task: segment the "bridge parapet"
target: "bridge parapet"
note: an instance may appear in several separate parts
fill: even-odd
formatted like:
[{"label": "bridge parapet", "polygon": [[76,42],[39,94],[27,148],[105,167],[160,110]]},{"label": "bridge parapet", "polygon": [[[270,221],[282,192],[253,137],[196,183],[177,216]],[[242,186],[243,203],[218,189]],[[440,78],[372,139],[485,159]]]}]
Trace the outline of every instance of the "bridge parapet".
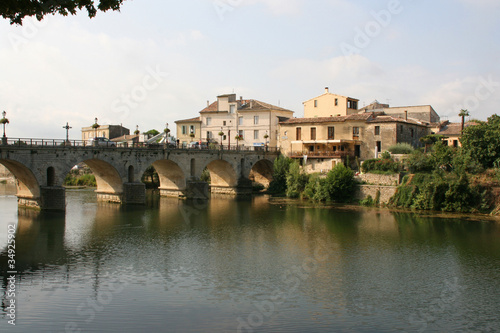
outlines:
[{"label": "bridge parapet", "polygon": [[153,166],[159,175],[161,195],[193,198],[208,197],[208,185],[200,182],[203,171],[207,168],[211,177],[210,191],[214,193],[239,194],[252,192],[250,180],[269,181],[272,174],[272,163],[279,153],[275,148],[266,150],[259,147],[241,147],[230,149],[180,149],[155,145],[148,147],[97,147],[80,144],[84,141],[73,141],[67,145],[65,140],[27,139],[9,139],[7,145],[0,145],[0,163],[6,166],[17,178],[19,205],[55,210],[64,210],[64,179],[74,166],[83,162],[91,168],[97,180],[97,200],[127,204],[140,204],[145,202],[145,185],[140,181],[147,168]]}]

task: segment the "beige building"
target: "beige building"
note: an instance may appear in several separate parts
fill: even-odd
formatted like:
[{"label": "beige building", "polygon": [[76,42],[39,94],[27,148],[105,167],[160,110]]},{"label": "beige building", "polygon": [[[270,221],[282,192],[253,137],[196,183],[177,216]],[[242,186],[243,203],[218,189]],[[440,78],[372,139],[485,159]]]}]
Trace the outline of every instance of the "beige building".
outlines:
[{"label": "beige building", "polygon": [[83,141],[87,141],[92,139],[95,137],[104,137],[109,139],[113,139],[121,136],[130,134],[130,130],[126,128],[121,125],[102,125],[95,129],[90,126],[82,128],[81,132]]},{"label": "beige building", "polygon": [[[446,122],[438,129],[440,129],[436,134],[445,136],[442,140],[446,145],[454,147],[461,147],[460,139],[462,130],[462,123],[450,123]],[[468,122],[464,124],[464,128],[471,126],[478,125],[474,122]]]},{"label": "beige building", "polygon": [[343,116],[354,114],[359,112],[358,109],[358,102],[360,100],[330,93],[328,86],[325,90],[325,93],[317,97],[311,99],[303,103],[304,107],[304,118],[326,117]]},{"label": "beige building", "polygon": [[[201,128],[201,139],[207,141],[213,141],[221,143],[225,146],[263,147],[267,145],[269,147],[277,147],[279,128],[279,121],[293,117],[293,111],[289,110],[253,99],[245,100],[243,98],[237,99],[235,94],[217,96],[217,101],[212,103],[207,102],[207,107],[200,112]],[[225,133],[222,137],[218,135],[221,132]],[[238,136],[240,140],[235,139]]]},{"label": "beige building", "polygon": [[387,104],[381,104],[376,100],[369,105],[362,108],[358,111],[365,112],[382,112],[388,115],[398,118],[411,119],[428,124],[440,123],[440,117],[433,108],[429,105],[411,106],[395,107],[391,107]]},{"label": "beige building", "polygon": [[185,148],[190,142],[203,140],[202,136],[201,125],[201,121],[200,117],[195,117],[197,118],[192,118],[188,119],[175,121],[176,125],[176,130],[177,140],[179,140],[179,146]]}]

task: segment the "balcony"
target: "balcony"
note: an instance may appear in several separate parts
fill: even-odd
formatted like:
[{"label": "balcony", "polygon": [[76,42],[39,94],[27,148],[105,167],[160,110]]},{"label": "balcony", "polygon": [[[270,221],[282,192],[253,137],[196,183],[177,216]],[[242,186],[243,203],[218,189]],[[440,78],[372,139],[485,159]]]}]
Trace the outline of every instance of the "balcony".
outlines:
[{"label": "balcony", "polygon": [[354,158],[354,152],[344,151],[305,151],[301,152],[295,151],[291,153],[290,157],[293,158],[303,158],[305,154],[306,156],[307,154],[308,159],[314,158],[321,159],[340,159],[344,158],[348,156]]}]

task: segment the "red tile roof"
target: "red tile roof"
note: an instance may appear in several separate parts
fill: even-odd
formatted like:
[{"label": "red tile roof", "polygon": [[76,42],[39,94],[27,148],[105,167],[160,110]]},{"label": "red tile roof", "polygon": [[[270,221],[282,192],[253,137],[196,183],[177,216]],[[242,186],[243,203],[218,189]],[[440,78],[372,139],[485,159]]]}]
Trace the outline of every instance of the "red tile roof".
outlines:
[{"label": "red tile roof", "polygon": [[302,118],[292,118],[285,121],[280,122],[280,124],[285,125],[291,124],[312,123],[329,123],[334,122],[357,121],[368,121],[372,117],[373,113],[363,113],[359,114],[354,114],[346,116],[326,117]]},{"label": "red tile roof", "polygon": [[197,118],[193,118],[181,120],[175,121],[175,123],[188,123],[197,122],[201,122],[201,118],[199,117],[195,117]]},{"label": "red tile roof", "polygon": [[[293,112],[293,111],[256,100],[237,100],[238,106],[238,112],[253,111],[266,111],[271,110],[286,111]],[[228,111],[218,111],[218,101],[214,102],[204,109],[199,112],[201,113],[225,112]]]}]

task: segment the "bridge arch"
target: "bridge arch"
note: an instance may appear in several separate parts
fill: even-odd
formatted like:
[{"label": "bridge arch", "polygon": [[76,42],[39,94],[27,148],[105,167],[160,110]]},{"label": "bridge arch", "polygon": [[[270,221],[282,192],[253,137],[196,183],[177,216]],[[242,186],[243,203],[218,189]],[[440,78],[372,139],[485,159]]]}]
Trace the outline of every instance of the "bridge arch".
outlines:
[{"label": "bridge arch", "polygon": [[273,179],[273,162],[267,159],[261,159],[256,162],[251,168],[250,173],[248,177],[252,182],[262,184],[267,188]]},{"label": "bridge arch", "polygon": [[82,161],[89,166],[93,173],[96,179],[97,187],[97,193],[121,194],[123,191],[123,178],[117,170],[113,165],[105,161],[97,159],[89,159],[89,160]]},{"label": "bridge arch", "polygon": [[206,167],[210,173],[211,183],[211,187],[236,187],[238,184],[238,177],[235,169],[232,164],[224,160],[215,160],[210,162]]},{"label": "bridge arch", "polygon": [[17,196],[20,198],[38,199],[40,196],[40,184],[39,182],[31,170],[23,164],[17,161],[4,159],[0,159],[0,163],[4,165],[16,178],[17,192]]},{"label": "bridge arch", "polygon": [[[176,162],[169,160],[157,160],[152,164],[158,174],[160,182],[160,188],[159,188],[163,195],[174,195],[178,196],[180,192],[184,191],[186,188],[186,175],[184,171]],[[170,194],[166,192],[171,192]]]}]

